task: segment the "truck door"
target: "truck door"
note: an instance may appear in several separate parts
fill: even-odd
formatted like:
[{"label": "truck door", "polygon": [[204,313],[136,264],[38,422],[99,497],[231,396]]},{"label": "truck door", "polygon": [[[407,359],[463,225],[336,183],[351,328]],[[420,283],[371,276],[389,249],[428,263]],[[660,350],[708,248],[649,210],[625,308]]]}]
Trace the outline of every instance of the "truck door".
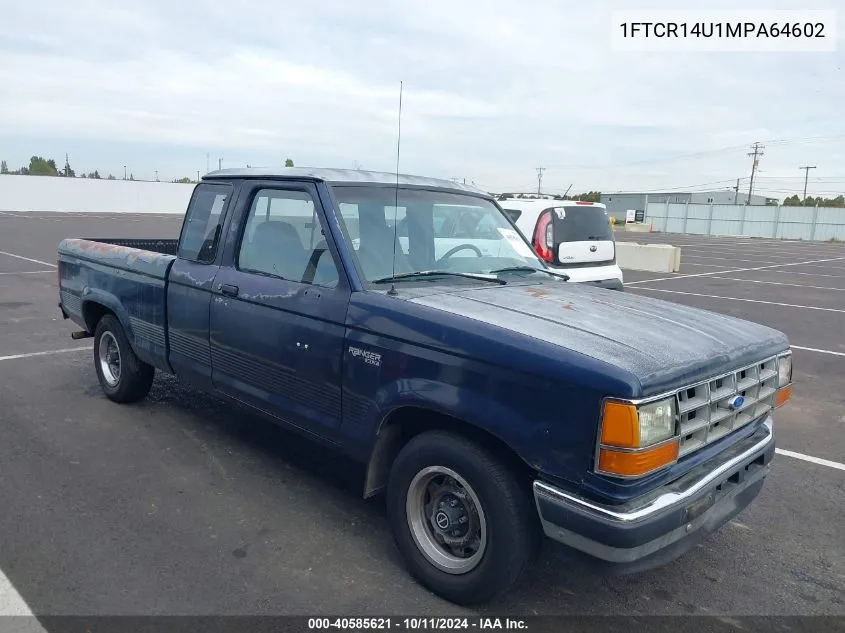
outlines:
[{"label": "truck door", "polygon": [[214,282],[211,309],[211,349],[214,385],[218,389],[292,424],[328,437],[341,421],[341,361],[345,329],[344,321],[350,293],[336,253],[326,239],[325,223],[315,185],[311,183],[244,183],[240,195],[238,221],[229,230],[228,251]]},{"label": "truck door", "polygon": [[167,307],[169,362],[177,376],[200,387],[211,388],[211,360],[209,340],[209,314],[212,284],[219,268],[218,258],[222,247],[223,224],[234,190],[231,184],[225,183],[216,184],[202,183],[195,188],[189,204],[179,240],[178,258],[172,266],[168,280]]}]

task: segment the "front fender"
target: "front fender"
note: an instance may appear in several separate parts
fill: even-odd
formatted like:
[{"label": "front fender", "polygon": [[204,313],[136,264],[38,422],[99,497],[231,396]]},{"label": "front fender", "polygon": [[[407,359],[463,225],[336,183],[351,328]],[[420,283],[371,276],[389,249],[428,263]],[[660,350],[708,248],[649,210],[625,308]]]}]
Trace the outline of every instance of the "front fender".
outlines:
[{"label": "front fender", "polygon": [[412,407],[455,418],[495,437],[507,445],[524,461],[534,469],[542,469],[543,459],[536,449],[542,442],[543,436],[547,434],[547,426],[541,422],[531,422],[515,407],[506,405],[489,394],[435,380],[420,378],[401,378],[386,384],[376,392],[376,435],[380,436],[391,413],[401,408]]}]

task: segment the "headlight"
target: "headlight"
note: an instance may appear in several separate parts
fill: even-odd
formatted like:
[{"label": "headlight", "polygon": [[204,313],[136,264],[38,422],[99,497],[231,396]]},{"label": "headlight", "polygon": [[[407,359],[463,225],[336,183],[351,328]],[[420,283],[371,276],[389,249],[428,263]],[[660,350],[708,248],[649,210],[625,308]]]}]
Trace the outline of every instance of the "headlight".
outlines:
[{"label": "headlight", "polygon": [[792,382],[792,356],[791,353],[778,358],[778,387],[783,387]]},{"label": "headlight", "polygon": [[675,433],[675,401],[673,397],[662,401],[641,405],[638,409],[640,446],[645,447],[671,438]]},{"label": "headlight", "polygon": [[675,398],[669,398],[636,406],[623,402],[605,401],[601,423],[600,444],[597,456],[597,471],[604,474],[626,477],[642,476],[671,464],[677,460],[679,443],[675,430]]}]

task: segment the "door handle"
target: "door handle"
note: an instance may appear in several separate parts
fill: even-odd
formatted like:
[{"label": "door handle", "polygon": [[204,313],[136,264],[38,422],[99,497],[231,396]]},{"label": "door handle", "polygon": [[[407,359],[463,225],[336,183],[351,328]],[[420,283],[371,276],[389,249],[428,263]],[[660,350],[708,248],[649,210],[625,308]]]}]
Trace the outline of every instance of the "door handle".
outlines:
[{"label": "door handle", "polygon": [[239,294],[239,290],[238,286],[229,284],[221,284],[220,287],[221,293],[228,296],[235,297]]}]

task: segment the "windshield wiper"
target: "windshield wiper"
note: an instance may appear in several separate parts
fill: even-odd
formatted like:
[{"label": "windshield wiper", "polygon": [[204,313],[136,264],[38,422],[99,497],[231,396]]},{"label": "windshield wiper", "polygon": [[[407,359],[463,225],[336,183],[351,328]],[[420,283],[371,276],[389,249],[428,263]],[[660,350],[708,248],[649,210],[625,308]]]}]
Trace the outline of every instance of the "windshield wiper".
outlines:
[{"label": "windshield wiper", "polygon": [[541,268],[536,268],[528,266],[516,266],[514,267],[508,267],[490,271],[490,274],[512,273],[523,272],[542,272],[567,281],[571,278],[564,273],[560,273]]},{"label": "windshield wiper", "polygon": [[418,278],[441,276],[455,276],[484,281],[505,285],[507,282],[497,277],[493,277],[479,274],[436,270],[429,270],[425,271],[419,271],[402,273],[374,280],[370,283],[378,284],[406,280],[411,280]]}]

